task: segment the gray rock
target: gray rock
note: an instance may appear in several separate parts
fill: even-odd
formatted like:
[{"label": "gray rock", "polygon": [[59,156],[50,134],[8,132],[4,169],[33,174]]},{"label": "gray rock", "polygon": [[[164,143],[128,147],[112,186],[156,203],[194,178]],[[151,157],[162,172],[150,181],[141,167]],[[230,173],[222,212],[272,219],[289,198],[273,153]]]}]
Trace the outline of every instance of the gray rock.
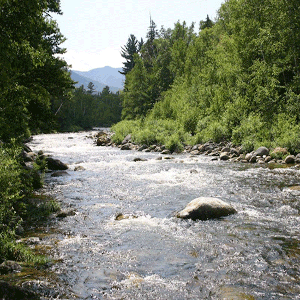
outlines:
[{"label": "gray rock", "polygon": [[131,150],[131,148],[130,144],[126,143],[128,144],[123,144],[120,149],[123,150]]},{"label": "gray rock", "polygon": [[265,147],[259,147],[254,153],[255,156],[264,156],[264,155],[268,156],[269,154],[269,149]]},{"label": "gray rock", "polygon": [[289,155],[285,158],[284,162],[287,164],[291,164],[295,163],[295,158],[296,160],[295,156],[291,155]]},{"label": "gray rock", "polygon": [[231,149],[230,148],[225,146],[225,148],[224,146],[221,150],[221,152],[230,152]]},{"label": "gray rock", "polygon": [[213,157],[220,156],[220,153],[218,151],[214,151],[210,153],[209,156],[215,156]]},{"label": "gray rock", "polygon": [[74,171],[83,171],[86,169],[84,167],[80,166],[76,166],[74,169]]},{"label": "gray rock", "polygon": [[51,177],[57,177],[70,176],[68,175],[70,174],[65,171],[56,171],[58,172],[53,172],[55,173],[51,174]]},{"label": "gray rock", "polygon": [[69,216],[75,216],[76,214],[75,210],[70,209],[72,210],[63,211],[59,212],[56,216],[58,218],[65,218]]},{"label": "gray rock", "polygon": [[267,163],[271,161],[272,159],[272,157],[271,156],[267,156],[264,160],[265,163]]},{"label": "gray rock", "polygon": [[200,151],[198,150],[194,150],[189,153],[192,155],[199,155],[200,153]]},{"label": "gray rock", "polygon": [[233,148],[230,149],[230,154],[232,154],[238,156],[240,155],[239,151],[237,149]]},{"label": "gray rock", "polygon": [[46,157],[46,160],[48,169],[53,170],[67,170],[68,168],[68,166],[59,160],[58,159],[54,159],[50,157]]},{"label": "gray rock", "polygon": [[143,161],[147,161],[147,159],[136,157],[138,158],[134,158],[133,161],[136,162]]},{"label": "gray rock", "polygon": [[249,162],[252,163],[256,163],[257,159],[255,155],[254,155],[250,158]]},{"label": "gray rock", "polygon": [[247,160],[249,162],[253,155],[253,153],[247,153],[245,156],[245,160]]},{"label": "gray rock", "polygon": [[20,272],[22,268],[21,267],[17,262],[13,261],[12,261],[6,260],[8,261],[4,261],[0,266],[0,274],[6,274],[16,272]]},{"label": "gray rock", "polygon": [[143,145],[138,148],[138,151],[142,151],[146,149],[147,149],[147,145],[143,144],[145,145]]},{"label": "gray rock", "polygon": [[220,160],[225,160],[223,161],[229,160],[230,157],[228,152],[222,152],[220,155]]},{"label": "gray rock", "polygon": [[124,139],[122,142],[123,145],[126,144],[130,142],[132,137],[131,134],[128,134]]},{"label": "gray rock", "polygon": [[199,220],[205,220],[223,217],[233,214],[237,212],[232,206],[221,200],[217,198],[207,197],[200,197],[191,201],[186,207],[186,208],[176,214],[178,218],[186,219]]},{"label": "gray rock", "polygon": [[167,149],[164,150],[160,153],[164,155],[170,154],[170,151]]},{"label": "gray rock", "polygon": [[23,243],[27,245],[36,245],[40,243],[40,238],[38,237],[28,237],[30,238],[26,238],[22,240]]}]

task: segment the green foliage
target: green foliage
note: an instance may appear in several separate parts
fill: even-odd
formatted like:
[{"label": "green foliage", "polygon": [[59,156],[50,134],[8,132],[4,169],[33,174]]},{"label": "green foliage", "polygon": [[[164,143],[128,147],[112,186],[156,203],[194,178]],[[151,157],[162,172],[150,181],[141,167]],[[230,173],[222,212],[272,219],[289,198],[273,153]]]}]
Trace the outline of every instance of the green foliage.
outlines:
[{"label": "green foliage", "polygon": [[[123,119],[143,119],[143,125],[133,131],[136,141],[149,143],[154,141],[172,146],[183,142],[175,135],[180,131],[184,131],[184,142],[197,143],[211,140],[215,141],[230,140],[236,144],[242,145],[245,150],[249,151],[260,146],[274,147],[278,146],[287,147],[291,153],[300,152],[299,140],[300,112],[299,106],[300,88],[300,70],[299,66],[300,56],[300,35],[299,30],[300,10],[299,3],[295,0],[289,1],[269,0],[263,1],[227,0],[220,8],[217,20],[213,22],[207,17],[205,21],[200,21],[200,33],[194,33],[194,24],[188,28],[184,22],[175,24],[174,29],[162,30],[158,33],[153,25],[147,35],[148,39],[141,50],[141,55],[136,57],[136,65],[126,76],[122,115]],[[170,131],[162,125],[154,127],[153,123],[162,124],[167,121],[173,123],[174,133]]]},{"label": "green foliage", "polygon": [[121,56],[127,61],[123,63],[124,67],[122,68],[122,72],[120,72],[121,74],[125,75],[131,71],[135,65],[134,59],[134,55],[139,53],[143,44],[143,40],[141,39],[140,43],[133,34],[131,34],[128,39],[127,44],[123,47],[121,49]]},{"label": "green foliage", "polygon": [[62,105],[56,116],[57,121],[60,131],[79,131],[85,129],[89,129],[93,127],[109,126],[121,120],[121,95],[118,93],[111,93],[108,86],[103,88],[102,92],[95,95],[93,86],[89,84],[89,89],[87,92],[83,86],[76,88],[73,92],[73,96],[71,101]]},{"label": "green foliage", "polygon": [[52,199],[44,198],[40,196],[35,196],[32,194],[33,190],[42,186],[42,177],[41,173],[45,166],[44,160],[37,161],[33,168],[28,170],[22,166],[21,148],[13,140],[11,144],[0,144],[0,158],[1,162],[0,167],[0,258],[40,263],[46,260],[41,256],[35,257],[34,253],[24,246],[15,242],[16,230],[20,225],[34,224],[38,221],[44,221],[52,213],[60,209],[58,203]]},{"label": "green foliage", "polygon": [[141,120],[124,120],[112,126],[111,130],[115,132],[116,133],[112,136],[112,140],[116,143],[121,143],[127,135],[131,133],[134,134],[134,132],[138,129],[136,128],[141,128],[142,122]]},{"label": "green foliage", "polygon": [[49,259],[44,256],[38,255],[35,254],[31,249],[20,243],[16,243],[14,240],[14,237],[6,233],[0,233],[0,257],[9,260],[13,260],[23,262],[38,264],[44,264],[50,261],[49,260]]},{"label": "green foliage", "polygon": [[58,46],[65,40],[60,32],[56,22],[49,17],[49,13],[60,13],[60,1],[54,0],[45,1],[29,0],[20,1],[13,0],[9,1],[2,1],[0,5],[0,78],[0,140],[9,141],[12,137],[19,139],[29,136],[30,130],[34,132],[41,130],[50,130],[53,125],[53,113],[50,107],[59,99],[68,100],[67,91],[72,87],[73,83],[67,70],[66,62],[54,55],[63,54],[65,50]]}]

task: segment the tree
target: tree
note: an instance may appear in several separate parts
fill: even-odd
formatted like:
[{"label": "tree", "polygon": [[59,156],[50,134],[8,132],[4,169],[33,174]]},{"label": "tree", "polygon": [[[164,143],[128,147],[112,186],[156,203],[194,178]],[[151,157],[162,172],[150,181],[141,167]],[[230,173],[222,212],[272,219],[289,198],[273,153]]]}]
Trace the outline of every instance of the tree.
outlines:
[{"label": "tree", "polygon": [[141,52],[143,58],[145,62],[145,65],[147,69],[151,68],[153,65],[153,60],[156,58],[157,54],[157,50],[155,44],[155,39],[159,38],[159,33],[157,29],[156,30],[157,27],[155,23],[150,16],[150,25],[148,29],[147,36],[146,34],[147,39],[146,43],[143,46]]},{"label": "tree", "polygon": [[205,21],[200,21],[200,30],[204,30],[205,28],[209,28],[213,27],[214,23],[209,17],[209,16],[208,14]]},{"label": "tree", "polygon": [[143,40],[141,39],[140,43],[132,33],[128,39],[127,43],[123,48],[122,46],[121,56],[126,60],[123,64],[124,66],[122,69],[122,73],[120,70],[119,73],[125,75],[132,70],[135,64],[134,59],[134,54],[135,54],[139,53],[141,49],[143,44]]},{"label": "tree", "polygon": [[73,83],[67,70],[67,63],[56,55],[65,53],[65,49],[60,48],[60,44],[65,40],[60,31],[56,22],[51,19],[50,13],[61,13],[59,0],[26,0],[22,1],[12,0],[10,1],[2,1],[0,5],[0,88],[0,139],[7,140],[13,137],[18,139],[30,135],[29,130],[49,130],[49,124],[53,127],[54,117],[53,111],[58,109],[62,101],[69,99],[69,92],[72,87]]},{"label": "tree", "polygon": [[88,87],[88,89],[87,93],[92,95],[96,90],[94,85],[93,82],[89,82]]}]

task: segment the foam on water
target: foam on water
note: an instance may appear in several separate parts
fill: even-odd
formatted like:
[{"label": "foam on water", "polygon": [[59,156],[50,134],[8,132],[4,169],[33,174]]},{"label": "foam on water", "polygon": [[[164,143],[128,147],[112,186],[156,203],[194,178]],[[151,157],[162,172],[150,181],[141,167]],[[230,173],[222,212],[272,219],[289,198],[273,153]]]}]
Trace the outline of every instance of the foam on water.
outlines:
[{"label": "foam on water", "polygon": [[[75,215],[54,223],[54,244],[50,254],[58,260],[52,268],[56,275],[82,299],[227,299],[299,299],[300,289],[300,220],[299,211],[300,207],[299,192],[287,187],[300,185],[299,171],[288,169],[272,170],[254,165],[224,162],[211,162],[211,158],[204,156],[191,157],[186,154],[174,155],[174,159],[155,160],[161,154],[119,150],[108,147],[96,147],[90,136],[95,132],[37,135],[30,145],[35,151],[42,150],[69,164],[68,177],[54,178],[47,174],[45,180],[47,184],[46,192],[57,197],[64,207],[70,207],[76,211]],[[200,196],[217,197],[233,205],[239,213],[219,220],[201,221],[178,220],[174,216],[175,212],[184,208],[190,201]],[[73,171],[77,165],[84,167],[84,171]],[[148,161],[133,162],[137,156]],[[116,216],[121,215],[125,216],[117,221]]]}]

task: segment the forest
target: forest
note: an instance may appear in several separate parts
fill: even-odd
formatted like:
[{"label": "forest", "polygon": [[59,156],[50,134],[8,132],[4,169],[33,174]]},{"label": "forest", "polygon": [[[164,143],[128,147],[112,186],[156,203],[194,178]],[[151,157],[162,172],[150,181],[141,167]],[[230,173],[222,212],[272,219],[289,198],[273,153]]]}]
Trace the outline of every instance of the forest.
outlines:
[{"label": "forest", "polygon": [[109,92],[109,87],[105,87],[101,93],[96,94],[92,83],[86,92],[83,87],[75,88],[69,72],[69,65],[60,57],[67,50],[60,46],[65,40],[58,27],[57,22],[52,18],[57,14],[62,14],[59,0],[10,0],[0,2],[0,152],[0,264],[5,259],[39,263],[46,260],[37,256],[27,248],[15,242],[17,235],[22,227],[30,222],[35,224],[60,207],[53,199],[38,199],[33,191],[43,186],[43,173],[47,167],[45,160],[37,158],[33,164],[26,164],[28,157],[25,143],[32,134],[89,129],[95,126],[108,126],[119,121],[121,117],[120,95]]},{"label": "forest", "polygon": [[123,103],[122,121],[113,127],[115,141],[119,142],[130,132],[135,142],[149,144],[164,144],[169,148],[181,150],[186,143],[191,145],[208,141],[230,141],[236,145],[242,145],[246,152],[260,146],[273,147],[285,147],[292,153],[300,153],[300,95],[299,59],[300,55],[300,4],[298,0],[228,0],[220,6],[216,20],[212,21],[209,17],[201,21],[198,28],[196,24],[176,23],[173,29],[158,28],[151,19],[146,41],[138,41],[132,34],[124,47],[122,55],[126,59],[123,70],[126,77],[124,90],[121,95]]},{"label": "forest", "polygon": [[[119,143],[130,132],[134,142],[141,144],[160,144],[179,151],[187,144],[192,145],[209,141],[230,141],[234,144],[243,146],[246,152],[260,146],[273,147],[286,147],[290,153],[300,153],[300,70],[299,66],[300,50],[300,0],[228,0],[220,7],[216,20],[211,20],[208,16],[198,24],[175,23],[173,29],[158,28],[152,19],[144,42],[131,34],[126,45],[120,51],[125,61],[122,73],[126,75],[124,90],[115,94],[106,87],[98,94],[91,83],[86,91],[83,87],[75,89],[67,64],[60,56],[67,50],[60,46],[65,39],[52,16],[61,13],[59,0],[8,0],[0,3],[0,178],[0,260],[8,259],[30,260],[33,256],[14,242],[19,225],[25,220],[34,217],[29,215],[30,211],[36,211],[27,200],[35,188],[42,187],[42,172],[46,166],[42,160],[29,169],[24,164],[24,143],[30,134],[88,129],[94,126],[113,126],[114,140]],[[45,211],[51,212],[57,208],[55,203],[48,201],[45,205]]]},{"label": "forest", "polygon": [[56,121],[59,126],[59,131],[71,131],[86,130],[95,127],[108,127],[120,121],[122,108],[121,98],[119,92],[112,93],[107,85],[101,92],[96,93],[95,88],[92,82],[90,82],[87,90],[82,86],[72,91],[72,100],[64,104],[59,110],[56,117]]}]

